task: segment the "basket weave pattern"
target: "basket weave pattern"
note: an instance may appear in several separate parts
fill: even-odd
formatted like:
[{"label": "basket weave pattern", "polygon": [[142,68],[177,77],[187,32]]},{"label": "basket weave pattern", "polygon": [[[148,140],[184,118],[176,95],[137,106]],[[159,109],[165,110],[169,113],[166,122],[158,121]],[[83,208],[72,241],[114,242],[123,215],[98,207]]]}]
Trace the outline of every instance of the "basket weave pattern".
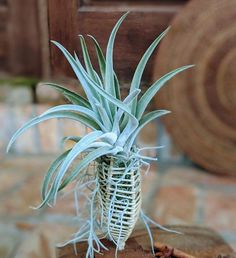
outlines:
[{"label": "basket weave pattern", "polygon": [[101,207],[103,211],[103,221],[105,232],[111,240],[117,244],[119,250],[124,249],[125,243],[129,237],[138,219],[140,214],[141,204],[141,184],[140,167],[138,162],[134,167],[128,168],[124,166],[122,167],[116,167],[115,163],[111,162],[109,166],[106,162],[103,162],[98,165],[99,191],[101,195]]}]

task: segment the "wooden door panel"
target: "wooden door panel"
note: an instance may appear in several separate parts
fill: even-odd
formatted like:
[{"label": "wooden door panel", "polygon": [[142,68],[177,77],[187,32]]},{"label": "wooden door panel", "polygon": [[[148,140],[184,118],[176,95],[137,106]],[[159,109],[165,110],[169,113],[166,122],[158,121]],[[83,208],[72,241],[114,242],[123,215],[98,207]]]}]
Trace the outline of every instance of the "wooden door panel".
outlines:
[{"label": "wooden door panel", "polygon": [[38,0],[0,0],[0,72],[9,73],[13,75],[33,76],[37,77],[41,76],[41,42],[38,15],[39,12],[38,7]]},{"label": "wooden door panel", "polygon": [[[99,1],[95,0],[85,1],[72,0],[68,1],[64,0],[49,0],[49,24],[50,38],[60,42],[71,51],[76,50],[80,58],[81,51],[79,44],[78,34],[90,34],[96,37],[104,50],[107,43],[108,37],[114,25],[124,12],[131,11],[123,23],[117,35],[115,46],[114,59],[114,65],[119,77],[123,81],[129,81],[138,61],[145,50],[160,32],[166,28],[173,17],[182,7],[186,1],[160,1]],[[55,75],[62,74],[72,76],[71,70],[60,53],[55,47],[51,47],[52,69]],[[152,62],[150,62],[147,68],[143,80],[150,80],[152,72]],[[87,40],[90,50],[94,62],[95,51],[89,39]]]},{"label": "wooden door panel", "polygon": [[2,1],[0,1],[0,69],[2,70],[6,70],[7,66],[6,62],[7,58],[8,47],[7,36],[7,29],[8,13],[8,9],[6,5],[6,2]]}]

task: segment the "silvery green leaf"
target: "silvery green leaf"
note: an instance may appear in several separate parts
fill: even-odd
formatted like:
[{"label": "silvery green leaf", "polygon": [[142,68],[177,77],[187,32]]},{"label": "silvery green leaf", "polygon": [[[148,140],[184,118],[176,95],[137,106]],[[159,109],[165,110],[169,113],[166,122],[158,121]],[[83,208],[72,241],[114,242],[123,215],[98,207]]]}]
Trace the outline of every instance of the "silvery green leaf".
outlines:
[{"label": "silvery green leaf", "polygon": [[89,118],[82,115],[71,112],[59,111],[61,112],[55,112],[48,114],[42,115],[32,119],[29,121],[16,131],[9,142],[8,146],[7,147],[7,152],[9,151],[12,145],[18,137],[28,129],[33,126],[44,121],[55,118],[62,118],[71,119],[80,122],[85,125],[91,128],[92,129],[96,130],[100,128],[98,124],[94,121]]},{"label": "silvery green leaf", "polygon": [[47,194],[48,190],[49,184],[53,175],[55,174],[57,170],[64,160],[70,151],[72,149],[69,149],[62,154],[53,162],[45,175],[43,182],[42,188],[41,191],[42,199],[44,200]]},{"label": "silvery green leaf", "polygon": [[110,119],[109,118],[108,114],[106,112],[105,108],[103,108],[103,107],[100,103],[96,103],[98,104],[95,104],[99,113],[100,117],[103,122],[104,127],[106,128],[106,132],[109,132],[110,131],[112,127],[112,123]]},{"label": "silvery green leaf", "polygon": [[[93,36],[89,35],[88,35],[93,41],[95,46],[98,60],[99,64],[100,72],[103,79],[103,82],[105,82],[105,71],[106,63],[105,58],[101,49],[97,41]],[[117,99],[121,99],[120,92],[120,88],[118,79],[116,74],[113,70],[114,78],[114,84],[116,93],[116,97]]]},{"label": "silvery green leaf", "polygon": [[76,157],[77,157],[84,151],[89,148],[90,148],[90,144],[93,143],[98,140],[98,138],[104,134],[102,131],[93,131],[83,137],[79,142],[74,145],[72,149],[63,162],[54,180],[53,184],[55,185],[54,194],[57,193],[58,190],[62,180],[69,167]]},{"label": "silvery green leaf", "polygon": [[103,88],[103,83],[100,78],[96,71],[94,69],[94,73],[97,79],[97,82],[99,86]]},{"label": "silvery green leaf", "polygon": [[[119,108],[117,112],[116,112],[114,120],[113,125],[112,131],[118,133],[120,132],[119,123],[122,116],[124,112],[124,110],[120,109]],[[129,105],[132,101],[141,91],[142,90],[137,89],[132,92],[130,93],[129,94],[124,100],[123,103],[127,105]]]},{"label": "silvery green leaf", "polygon": [[145,126],[150,122],[155,119],[162,116],[167,114],[171,112],[167,110],[157,110],[155,111],[150,112],[147,114],[145,114],[139,122],[139,126],[138,127],[130,137],[131,138],[127,141],[126,148],[127,151],[130,150],[137,136],[143,128]]},{"label": "silvery green leaf", "polygon": [[76,93],[72,91],[67,89],[60,85],[55,83],[45,82],[44,82],[40,84],[52,87],[58,90],[70,101],[74,104],[81,105],[88,108],[91,108],[91,106],[87,100],[81,96]]},{"label": "silvery green leaf", "polygon": [[139,101],[138,100],[136,115],[137,119],[140,119],[142,116],[147,106],[155,95],[160,89],[161,87],[165,85],[165,83],[179,73],[183,71],[192,67],[194,66],[192,65],[187,65],[189,66],[184,66],[176,69],[166,74],[158,80],[150,87],[147,90],[143,95]]},{"label": "silvery green leaf", "polygon": [[62,145],[64,145],[66,141],[72,141],[77,143],[82,137],[78,136],[67,136],[63,137],[61,141]]},{"label": "silvery green leaf", "polygon": [[77,105],[69,104],[65,104],[67,105],[61,105],[53,107],[44,112],[41,116],[55,112],[64,111],[70,111],[82,113],[84,115],[85,115],[90,118],[98,124],[102,130],[106,131],[106,129],[100,121],[99,116],[93,111],[92,111],[89,109],[88,108]]},{"label": "silvery green leaf", "polygon": [[120,125],[120,129],[123,130],[127,124],[129,119],[129,117],[125,112],[122,116],[120,122],[121,120]]},{"label": "silvery green leaf", "polygon": [[109,40],[107,45],[106,56],[105,76],[105,88],[108,93],[115,97],[116,97],[116,91],[114,82],[113,67],[113,50],[115,37],[118,30],[121,24],[128,14],[128,12],[127,12],[120,18],[114,27],[110,35]]},{"label": "silvery green leaf", "polygon": [[105,142],[95,142],[91,144],[90,144],[88,149],[85,151],[89,151],[91,149],[103,147],[107,147],[111,148],[114,147],[110,144]]},{"label": "silvery green leaf", "polygon": [[135,118],[133,118],[131,117],[128,122],[125,128],[124,129],[120,134],[117,141],[117,145],[120,146],[124,147],[126,145],[127,141],[132,134],[134,133],[137,128],[139,124],[138,120]]},{"label": "silvery green leaf", "polygon": [[108,133],[103,134],[100,138],[102,141],[107,142],[112,145],[116,142],[117,138],[118,138],[116,134],[112,132],[108,132]]},{"label": "silvery green leaf", "polygon": [[93,103],[92,98],[97,96],[96,90],[95,92],[93,88],[90,87],[90,86],[81,74],[81,72],[78,66],[78,61],[82,68],[82,66],[79,61],[80,60],[75,60],[71,54],[59,43],[55,41],[50,41],[54,44],[59,48],[66,58],[71,66],[73,70],[80,82],[84,90],[89,101],[89,102],[93,108],[93,110],[97,110],[96,109],[93,105]]},{"label": "silvery green leaf", "polygon": [[[170,27],[168,27],[165,31],[160,34],[153,42],[146,51],[140,61],[136,69],[131,83],[130,92],[131,92],[140,87],[141,77],[142,79],[143,72],[150,57],[155,49],[162,39],[167,33],[169,31]],[[133,114],[135,114],[136,110],[137,100],[137,98],[133,101],[131,109]]]},{"label": "silvery green leaf", "polygon": [[105,69],[106,63],[105,58],[101,49],[97,41],[92,35],[88,35],[93,41],[93,42],[95,46],[97,57],[99,65],[100,71],[103,81],[105,80]]},{"label": "silvery green leaf", "polygon": [[114,74],[114,84],[115,90],[116,98],[120,100],[121,99],[120,86],[118,78],[115,72],[113,72]]},{"label": "silvery green leaf", "polygon": [[87,71],[89,75],[94,81],[98,82],[97,79],[97,78],[94,72],[93,66],[90,59],[88,51],[84,37],[81,35],[79,35],[80,39],[84,61],[86,68]]},{"label": "silvery green leaf", "polygon": [[[109,108],[109,105],[107,99],[103,98],[101,95],[96,93],[93,97],[90,98],[93,99],[97,99],[97,101],[103,105],[106,109],[107,113],[110,118],[112,117],[111,112]],[[86,74],[75,52],[74,56],[75,54],[75,59],[77,63],[77,64],[84,73],[85,74]],[[97,76],[98,78],[96,84],[97,82],[97,85],[101,87],[102,89],[103,87],[103,86],[101,82],[100,83],[100,78],[98,76],[96,72],[94,71],[95,76]],[[93,102],[93,106],[95,105],[95,108],[96,106]],[[93,82],[92,78],[91,79]],[[96,110],[99,112],[97,109]]]},{"label": "silvery green leaf", "polygon": [[123,103],[123,102],[114,97],[108,93],[103,89],[97,85],[97,83],[91,80],[91,79],[87,74],[80,63],[81,62],[77,62],[79,69],[84,80],[93,87],[93,89],[99,93],[99,94],[112,103],[116,106],[122,109],[123,110],[132,117],[134,117],[133,116],[130,111],[128,106],[124,104]]},{"label": "silvery green leaf", "polygon": [[109,147],[103,147],[96,149],[86,155],[81,161],[78,165],[71,173],[68,177],[65,178],[65,179],[60,186],[59,190],[58,191],[62,190],[66,185],[75,179],[82,169],[83,169],[87,166],[93,161],[100,157],[108,154],[112,152],[112,149]]},{"label": "silvery green leaf", "polygon": [[89,100],[90,104],[92,105],[94,101],[93,100],[93,99],[97,94],[98,93],[104,97],[106,99],[112,103],[116,106],[119,107],[129,114],[131,117],[132,115],[126,105],[125,105],[119,100],[114,97],[108,93],[98,85],[97,84],[96,82],[92,81],[84,69],[79,60],[75,61],[73,57],[71,55],[62,45],[57,42],[54,42],[63,53],[69,58],[70,62],[70,64],[74,67],[75,65],[75,71],[82,85],[86,85],[87,88],[87,85],[89,89],[92,89],[92,93],[94,94]]}]

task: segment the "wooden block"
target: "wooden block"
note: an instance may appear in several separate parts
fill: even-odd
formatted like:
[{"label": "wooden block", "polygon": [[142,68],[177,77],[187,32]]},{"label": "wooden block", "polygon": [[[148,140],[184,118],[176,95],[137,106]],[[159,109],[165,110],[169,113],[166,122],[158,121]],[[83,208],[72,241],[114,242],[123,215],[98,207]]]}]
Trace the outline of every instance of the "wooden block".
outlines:
[{"label": "wooden block", "polygon": [[[230,255],[228,257],[234,257],[233,251],[231,247],[214,231],[210,229],[202,227],[194,226],[172,226],[168,228],[170,228],[181,232],[184,234],[179,234],[169,233],[165,231],[154,229],[152,230],[154,237],[154,242],[158,241],[158,242],[172,247],[178,249],[178,252],[187,254],[185,256],[166,256],[169,257],[191,257],[202,258],[225,257],[225,255]],[[150,243],[149,238],[147,233],[145,229],[140,229],[135,231],[131,238],[127,241],[126,245],[125,250],[119,252],[119,258],[137,258],[141,257],[145,258],[153,257],[150,248]],[[73,245],[68,245],[62,248],[57,248],[57,258],[85,258],[86,256],[87,244],[84,242],[76,245],[78,253],[77,257],[75,254]],[[102,255],[96,254],[95,257],[111,258],[115,257],[115,248],[114,244],[107,240],[102,240],[105,245],[109,248],[109,251],[104,251]]]}]

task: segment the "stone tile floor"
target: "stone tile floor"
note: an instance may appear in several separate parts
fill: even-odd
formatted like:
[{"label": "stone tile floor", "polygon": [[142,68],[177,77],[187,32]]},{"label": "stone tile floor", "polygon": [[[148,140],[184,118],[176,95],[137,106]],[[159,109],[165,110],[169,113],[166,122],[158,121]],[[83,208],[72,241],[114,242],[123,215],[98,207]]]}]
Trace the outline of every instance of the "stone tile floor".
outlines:
[{"label": "stone tile floor", "polygon": [[[40,184],[43,178],[44,173],[52,160],[53,156],[1,156],[0,162],[0,258],[50,258],[55,257],[55,244],[68,238],[75,230],[79,226],[75,224],[74,215],[74,208],[72,200],[69,196],[59,201],[57,207],[53,208],[46,208],[39,210],[33,210],[29,206],[36,206],[40,201]],[[144,193],[143,203],[145,211],[159,223],[166,224],[195,224],[208,226],[216,230],[236,249],[236,178],[228,178],[214,175],[188,165],[163,165],[159,166],[153,165],[151,170],[148,175],[144,177],[143,189]]]}]

